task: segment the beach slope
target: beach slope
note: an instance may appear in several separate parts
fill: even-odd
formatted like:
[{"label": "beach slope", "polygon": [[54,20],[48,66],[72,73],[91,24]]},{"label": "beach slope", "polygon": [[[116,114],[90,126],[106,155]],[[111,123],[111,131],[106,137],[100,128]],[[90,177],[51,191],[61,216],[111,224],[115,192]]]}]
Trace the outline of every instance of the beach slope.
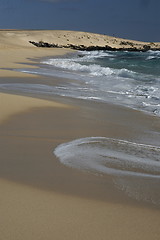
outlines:
[{"label": "beach slope", "polygon": [[[158,117],[152,117],[141,112],[107,104],[85,102],[80,100],[54,98],[43,99],[32,95],[1,91],[0,96],[0,183],[0,234],[2,240],[59,240],[66,239],[104,240],[108,239],[119,240],[142,240],[159,239],[160,231],[159,227],[160,217],[159,207],[143,201],[137,201],[129,197],[120,189],[115,187],[112,176],[104,177],[68,168],[60,163],[53,152],[58,145],[79,138],[83,138],[91,136],[97,136],[138,141],[160,141],[159,137],[153,133],[160,131],[160,121]],[[0,32],[0,84],[12,82],[34,83],[46,81],[50,84],[57,80],[56,78],[44,77],[13,71],[14,68],[21,68],[25,66],[34,67],[32,59],[37,59],[47,56],[62,55],[74,50],[58,48],[37,48],[28,41],[42,41],[61,44],[68,42],[72,44],[85,44],[89,46],[95,37],[97,38],[93,44],[100,44],[101,38],[88,33],[61,31],[19,31],[6,30]],[[91,38],[86,39],[86,35]]]}]

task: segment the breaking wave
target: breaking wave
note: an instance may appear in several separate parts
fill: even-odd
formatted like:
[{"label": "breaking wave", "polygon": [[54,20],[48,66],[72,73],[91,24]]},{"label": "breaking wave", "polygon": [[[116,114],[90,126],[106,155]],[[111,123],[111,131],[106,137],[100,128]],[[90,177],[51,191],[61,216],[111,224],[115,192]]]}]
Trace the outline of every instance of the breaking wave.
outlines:
[{"label": "breaking wave", "polygon": [[[137,73],[124,68],[120,69],[115,69],[108,67],[103,67],[97,64],[91,63],[93,64],[84,64],[84,62],[86,58],[82,61],[79,59],[73,59],[75,58],[70,59],[66,58],[67,59],[50,59],[46,61],[43,61],[44,64],[47,64],[52,66],[58,68],[65,70],[73,71],[79,73],[87,73],[91,76],[110,76],[110,75],[119,77],[128,78],[140,79],[144,76],[140,76]],[[89,58],[90,60],[91,62],[91,58]]]},{"label": "breaking wave", "polygon": [[[31,88],[31,91],[39,91],[43,94],[50,94],[81,99],[99,101],[121,105],[140,110],[156,115],[160,116],[160,70],[159,66],[160,62],[160,51],[136,52],[130,52],[124,51],[120,52],[102,51],[94,51],[90,52],[86,51],[87,52],[81,52],[63,57],[47,59],[43,60],[39,68],[24,69],[20,69],[20,71],[38,75],[64,78],[63,84],[57,82],[55,87],[49,85],[50,89],[46,89],[47,86],[42,87],[37,84],[36,86],[27,85],[27,82],[23,87],[21,84],[21,90],[24,91],[22,87],[27,88]],[[15,86],[7,86],[1,85],[0,88],[10,88]]]}]

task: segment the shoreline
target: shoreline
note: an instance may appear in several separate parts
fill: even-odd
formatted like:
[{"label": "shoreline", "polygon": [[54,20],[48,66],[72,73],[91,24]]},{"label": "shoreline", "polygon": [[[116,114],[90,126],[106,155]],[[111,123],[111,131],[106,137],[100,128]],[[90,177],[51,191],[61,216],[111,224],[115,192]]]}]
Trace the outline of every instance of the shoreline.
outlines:
[{"label": "shoreline", "polygon": [[[113,139],[125,140],[133,142],[147,144],[155,146],[160,142],[160,136],[155,134],[160,131],[160,119],[146,114],[142,112],[115,105],[103,103],[98,103],[82,100],[74,100],[69,98],[53,97],[30,94],[4,93],[0,93],[1,116],[0,119],[1,123],[0,128],[1,135],[0,139],[2,148],[7,162],[2,164],[1,174],[5,174],[5,167],[10,166],[11,156],[15,156],[16,165],[23,163],[23,156],[25,151],[28,157],[24,159],[24,164],[27,164],[27,159],[31,157],[29,167],[32,168],[32,161],[37,166],[32,173],[27,172],[26,169],[13,169],[6,178],[17,182],[55,192],[59,189],[61,193],[69,194],[81,197],[100,200],[106,202],[110,201],[112,202],[116,201],[122,204],[129,204],[137,206],[144,206],[154,208],[154,205],[146,203],[142,201],[139,202],[129,197],[115,187],[113,182],[114,176],[104,176],[100,178],[89,173],[85,173],[75,169],[72,169],[62,165],[53,153],[54,149],[60,144],[81,138],[92,137],[107,137]],[[65,182],[65,186],[61,185],[56,185],[56,181],[62,181],[57,179],[56,170],[63,173],[64,175],[69,174]],[[38,164],[39,160],[43,164],[46,155],[48,159],[45,163],[45,174]],[[13,152],[7,152],[6,148],[9,143]],[[23,145],[21,156],[19,151],[18,144]],[[44,149],[43,145],[49,147],[48,152],[43,153]],[[110,195],[106,191],[106,185],[111,190]],[[42,80],[54,81],[49,77]],[[77,180],[77,184],[73,187],[72,182]],[[53,161],[57,161],[55,169],[53,169],[54,163]],[[94,184],[87,185],[88,180]],[[41,149],[41,153],[39,154],[37,149]],[[17,160],[15,155],[20,155]],[[34,179],[36,175],[39,179]],[[31,81],[35,81],[34,77]],[[41,147],[37,147],[40,143]],[[35,159],[32,157],[37,156]],[[54,174],[50,171],[53,170]]]},{"label": "shoreline", "polygon": [[[10,234],[14,234],[17,240],[21,239],[23,234],[23,240],[39,238],[54,239],[69,239],[73,238],[82,239],[91,239],[96,240],[99,238],[104,239],[108,236],[116,240],[122,239],[126,239],[136,240],[140,235],[143,240],[157,239],[160,233],[159,228],[160,211],[159,207],[143,202],[138,202],[124,194],[124,192],[115,187],[113,181],[112,177],[100,177],[63,166],[53,154],[53,150],[61,143],[81,137],[89,136],[94,133],[95,136],[106,136],[118,138],[123,135],[124,138],[131,139],[138,137],[151,123],[156,125],[156,122],[152,122],[152,118],[148,117],[148,121],[143,115],[135,112],[118,109],[108,108],[105,113],[106,106],[102,107],[89,103],[87,106],[84,100],[73,104],[66,103],[67,107],[54,106],[54,102],[28,97],[5,94],[5,104],[15,111],[15,107],[21,102],[24,111],[21,110],[3,121],[0,126],[0,138],[1,154],[0,162],[1,164],[0,175],[1,215],[0,219],[3,223],[0,228],[0,231],[6,240],[10,240]],[[126,127],[130,129],[130,120],[134,116],[136,120],[135,127],[129,133]],[[123,116],[125,112],[126,123],[123,120]],[[149,123],[140,128],[145,121]],[[119,234],[115,230],[115,224],[118,228]],[[25,105],[24,100],[29,108],[24,109]],[[107,123],[104,116],[108,116]],[[151,136],[149,132],[146,140]],[[14,102],[11,97],[15,98],[16,104]],[[52,106],[44,106],[49,103]],[[129,126],[125,126],[128,121]],[[116,116],[120,117],[118,120]]]},{"label": "shoreline", "polygon": [[[145,240],[158,239],[160,233],[159,226],[160,214],[159,207],[143,202],[138,202],[124,194],[121,190],[115,187],[112,177],[100,177],[69,168],[62,165],[53,153],[54,148],[60,144],[79,138],[93,136],[105,136],[139,142],[152,143],[160,143],[160,136],[155,133],[160,131],[160,118],[151,116],[138,111],[108,104],[90,102],[68,98],[50,97],[38,95],[37,96],[18,93],[8,93],[0,92],[1,113],[0,120],[0,144],[1,148],[0,169],[0,219],[2,223],[0,227],[1,236],[6,240],[14,239],[19,240],[37,239],[41,240],[45,239],[50,240],[54,238],[58,240],[65,239],[84,239],[89,240],[106,239],[106,235],[109,239],[120,240],[135,240],[140,239]],[[15,46],[0,49],[3,57],[2,66],[8,68],[24,67],[21,63],[30,63],[31,59],[47,56],[68,53],[63,49],[40,49],[30,46],[23,46],[24,42],[21,47]],[[55,78],[38,76],[6,70],[0,70],[0,83],[21,82],[34,83],[38,82],[52,84],[58,80]]]},{"label": "shoreline", "polygon": [[71,51],[72,50],[56,49],[52,50],[52,51],[45,49],[35,49],[34,47],[28,48],[26,48],[26,49],[22,47],[18,49],[10,48],[12,49],[6,48],[0,49],[1,56],[0,63],[1,66],[0,71],[0,76],[1,78],[10,77],[20,77],[18,78],[25,77],[31,77],[31,76],[36,78],[36,75],[34,74],[29,74],[16,71],[13,71],[12,69],[28,67],[29,66],[30,68],[34,68],[33,61],[32,59],[38,59],[43,57],[47,57],[55,55],[56,56],[64,55]]}]

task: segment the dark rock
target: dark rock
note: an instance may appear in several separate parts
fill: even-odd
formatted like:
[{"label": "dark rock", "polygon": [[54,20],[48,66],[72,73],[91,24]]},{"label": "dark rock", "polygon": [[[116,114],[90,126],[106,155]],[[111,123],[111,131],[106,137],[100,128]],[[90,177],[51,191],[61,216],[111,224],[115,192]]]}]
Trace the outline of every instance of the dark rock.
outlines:
[{"label": "dark rock", "polygon": [[152,48],[148,45],[143,45],[143,51],[147,51],[151,49]]},{"label": "dark rock", "polygon": [[[151,48],[151,46],[147,45],[143,45],[143,48],[136,48],[133,44],[132,42],[121,42],[121,45],[123,45],[126,47],[118,48],[114,48],[107,45],[103,46],[93,46],[78,45],[68,44],[64,45],[52,44],[45,42],[41,41],[39,42],[29,41],[29,42],[37,47],[54,48],[69,48],[74,50],[83,51],[91,51],[100,50],[117,51],[124,51],[137,52],[141,51],[144,52],[150,50],[160,50],[159,48]],[[125,46],[126,44],[132,46],[128,48]]]}]

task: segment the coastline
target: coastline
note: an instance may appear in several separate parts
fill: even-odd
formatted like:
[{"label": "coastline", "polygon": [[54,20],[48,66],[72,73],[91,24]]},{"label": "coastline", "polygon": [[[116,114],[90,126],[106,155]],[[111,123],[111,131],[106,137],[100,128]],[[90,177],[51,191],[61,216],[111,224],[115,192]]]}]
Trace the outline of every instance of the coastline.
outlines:
[{"label": "coastline", "polygon": [[[39,96],[21,96],[14,94],[4,93],[0,93],[1,115],[0,122],[1,160],[1,174],[0,185],[1,205],[0,209],[1,213],[0,221],[2,221],[0,231],[3,239],[10,240],[14,235],[14,239],[38,239],[78,239],[106,239],[106,237],[116,240],[121,239],[129,239],[133,240],[140,239],[150,240],[151,238],[158,239],[160,232],[158,223],[160,218],[159,208],[154,208],[150,204],[137,202],[129,198],[122,192],[113,187],[113,183],[111,178],[99,178],[96,176],[74,170],[61,165],[58,160],[53,154],[53,149],[61,143],[70,141],[80,137],[97,136],[106,136],[114,138],[133,140],[141,142],[152,143],[156,143],[159,138],[154,133],[159,131],[160,122],[159,118],[146,115],[138,111],[131,110],[121,107],[97,103],[89,103],[79,100],[52,98],[44,99]],[[65,54],[66,50],[54,50],[39,49],[29,46],[29,49],[17,48],[12,51],[13,56],[9,59],[5,59],[3,67],[12,68],[22,66],[11,62],[26,62],[25,58],[30,58],[61,54]],[[53,78],[45,78],[7,70],[2,70],[1,80],[6,81],[28,81],[53,81]],[[10,53],[11,49],[3,50],[6,57]]]},{"label": "coastline", "polygon": [[[1,214],[0,220],[4,223],[0,226],[0,231],[4,239],[10,239],[10,234],[14,234],[16,239],[21,239],[23,234],[23,239],[45,238],[50,239],[54,238],[61,239],[65,237],[67,239],[76,238],[95,239],[99,238],[104,239],[108,236],[115,239],[129,239],[136,240],[140,235],[142,239],[148,240],[152,238],[158,239],[159,233],[159,226],[160,212],[158,208],[144,202],[138,202],[126,195],[115,187],[111,177],[99,177],[68,168],[59,163],[58,159],[53,155],[53,151],[60,143],[68,141],[75,138],[89,136],[92,134],[99,136],[122,137],[127,138],[141,136],[140,127],[143,120],[143,116],[129,114],[124,110],[128,116],[126,120],[128,123],[134,115],[136,120],[135,126],[129,136],[125,125],[122,128],[123,118],[118,120],[116,116],[122,114],[122,108],[119,113],[111,107],[108,112],[98,111],[98,118],[97,115],[97,106],[82,106],[82,101],[80,106],[68,107],[40,106],[44,100],[32,99],[32,104],[29,96],[27,103],[28,106],[31,102],[31,109],[27,111],[16,113],[2,123],[0,127],[1,137],[0,136],[1,148],[1,176],[0,184],[1,204],[0,210]],[[11,95],[5,94],[5,105],[9,104],[11,109],[15,109],[14,102]],[[27,100],[26,97],[21,96],[21,103],[24,107],[23,101]],[[104,120],[105,115],[110,116],[107,124]],[[119,235],[113,230],[118,226]],[[19,102],[19,96],[14,95],[15,100]],[[148,125],[151,125],[151,119],[148,119]],[[93,117],[88,119],[87,114]],[[115,122],[111,119],[114,115]],[[98,127],[101,120],[101,128]],[[137,128],[137,132],[133,131]]]}]

